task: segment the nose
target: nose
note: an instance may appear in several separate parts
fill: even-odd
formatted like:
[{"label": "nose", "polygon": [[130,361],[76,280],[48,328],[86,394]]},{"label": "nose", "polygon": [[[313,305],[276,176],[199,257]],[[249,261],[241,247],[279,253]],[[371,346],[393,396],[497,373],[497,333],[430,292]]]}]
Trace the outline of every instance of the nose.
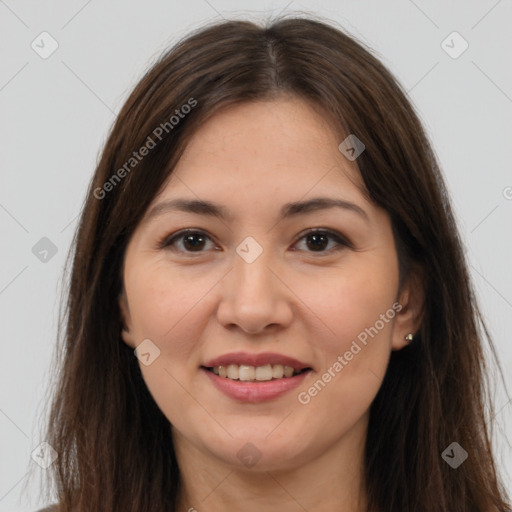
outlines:
[{"label": "nose", "polygon": [[235,252],[233,260],[233,269],[223,278],[221,299],[217,312],[218,321],[226,328],[233,329],[235,326],[250,334],[265,333],[285,327],[291,323],[293,316],[293,294],[280,274],[278,265],[272,263],[269,252],[264,251],[255,261],[250,263],[246,261]]}]

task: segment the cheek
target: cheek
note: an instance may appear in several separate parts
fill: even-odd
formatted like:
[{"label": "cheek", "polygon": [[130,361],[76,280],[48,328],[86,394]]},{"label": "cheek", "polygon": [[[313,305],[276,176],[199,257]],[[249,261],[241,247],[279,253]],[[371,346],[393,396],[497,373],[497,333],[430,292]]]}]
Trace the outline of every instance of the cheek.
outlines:
[{"label": "cheek", "polygon": [[[326,327],[322,345],[325,354],[330,360],[350,349],[353,341],[359,339],[361,347],[368,340],[382,340],[378,352],[384,355],[389,348],[389,343],[382,343],[385,339],[390,342],[390,336],[394,315],[393,305],[395,301],[398,284],[398,272],[376,259],[372,261],[368,258],[356,267],[352,267],[346,272],[340,272],[335,276],[328,276],[314,287],[309,295],[304,296],[304,300],[318,316]],[[364,352],[371,353],[371,349]],[[369,342],[365,348],[369,348]]]},{"label": "cheek", "polygon": [[127,278],[126,283],[127,293],[130,299],[130,311],[133,325],[136,332],[141,336],[158,338],[163,344],[166,339],[175,339],[175,334],[186,330],[190,332],[200,328],[197,312],[205,295],[214,285],[218,278],[207,274],[195,275],[189,271],[178,272],[169,268],[168,264],[162,263],[145,268],[141,268],[139,272]]},{"label": "cheek", "polygon": [[329,333],[321,338],[321,349],[322,368],[301,397],[303,403],[307,402],[314,412],[321,415],[326,405],[332,413],[328,421],[343,418],[347,428],[353,419],[359,417],[367,410],[378,391],[387,368],[391,349],[391,334],[396,313],[392,306],[395,302],[398,284],[398,269],[389,264],[389,258],[361,258],[361,265],[351,267],[350,272],[340,273],[338,279],[324,282],[324,293],[316,299],[316,310],[322,312],[322,319],[335,334]]},{"label": "cheek", "polygon": [[[196,410],[197,404],[193,397],[199,395],[191,388],[189,380],[191,370],[197,367],[197,341],[204,330],[208,318],[204,299],[205,293],[217,282],[210,276],[196,276],[191,280],[190,274],[175,272],[171,273],[168,265],[158,264],[150,266],[140,266],[136,272],[126,276],[125,284],[130,303],[130,310],[134,335],[138,344],[145,339],[150,339],[161,353],[150,365],[139,364],[143,378],[150,393],[160,409],[173,425],[185,429],[187,423],[182,411]],[[200,420],[204,422],[208,419],[201,416]],[[205,412],[200,409],[197,414]]]},{"label": "cheek", "polygon": [[379,389],[389,361],[391,346],[391,336],[395,311],[392,307],[395,301],[396,288],[393,281],[386,283],[367,268],[367,272],[344,278],[330,284],[328,292],[316,297],[314,309],[329,327],[317,341],[317,348],[321,365],[314,378],[299,390],[298,401],[303,405],[312,429],[320,429],[324,432],[336,432],[348,430],[369,408]]}]

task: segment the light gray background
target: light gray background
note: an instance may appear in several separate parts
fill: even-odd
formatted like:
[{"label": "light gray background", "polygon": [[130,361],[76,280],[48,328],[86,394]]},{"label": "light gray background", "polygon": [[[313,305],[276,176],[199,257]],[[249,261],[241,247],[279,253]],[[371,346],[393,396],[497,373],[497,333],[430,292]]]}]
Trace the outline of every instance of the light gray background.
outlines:
[{"label": "light gray background", "polygon": [[[31,459],[31,452],[42,442],[37,421],[46,405],[44,394],[56,335],[62,268],[97,156],[117,111],[143,72],[158,54],[188,31],[214,19],[250,16],[256,19],[285,10],[312,12],[336,21],[372,47],[406,87],[428,130],[447,180],[466,246],[476,288],[510,386],[512,365],[512,272],[512,221],[512,65],[512,4],[511,0],[444,1],[276,1],[192,0],[188,2],[164,1],[0,1],[0,120],[1,161],[0,214],[2,263],[0,267],[0,307],[2,338],[0,413],[0,511],[30,511],[45,504],[37,500],[37,474],[43,471]],[[496,392],[498,461],[512,489],[512,452],[507,434],[512,431],[512,406],[499,387]],[[60,46],[48,59],[42,59],[30,46],[43,30],[49,32]],[[470,46],[457,60],[450,57],[440,45],[451,32],[458,31]],[[47,263],[38,260],[31,249],[42,237],[48,237],[59,250]],[[36,479],[24,490],[25,478],[33,466]]]}]

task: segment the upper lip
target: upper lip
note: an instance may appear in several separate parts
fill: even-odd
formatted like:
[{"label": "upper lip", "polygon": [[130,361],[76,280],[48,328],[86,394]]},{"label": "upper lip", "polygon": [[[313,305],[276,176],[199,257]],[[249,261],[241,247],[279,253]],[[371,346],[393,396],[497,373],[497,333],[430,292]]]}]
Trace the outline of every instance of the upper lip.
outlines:
[{"label": "upper lip", "polygon": [[210,360],[203,364],[204,367],[226,366],[231,364],[240,365],[256,366],[275,365],[280,364],[284,366],[288,366],[297,370],[301,370],[312,367],[309,365],[291,357],[276,353],[267,352],[255,354],[239,352],[222,355]]}]

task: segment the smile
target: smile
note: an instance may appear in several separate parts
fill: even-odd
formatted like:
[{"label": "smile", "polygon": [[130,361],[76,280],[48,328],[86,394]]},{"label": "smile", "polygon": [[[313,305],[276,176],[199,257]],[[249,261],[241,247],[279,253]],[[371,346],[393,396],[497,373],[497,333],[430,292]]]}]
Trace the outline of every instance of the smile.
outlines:
[{"label": "smile", "polygon": [[224,395],[240,402],[257,403],[274,399],[283,395],[300,385],[307,376],[315,370],[307,363],[283,354],[266,352],[260,353],[235,352],[223,355],[204,362],[200,369],[213,385]]},{"label": "smile", "polygon": [[302,369],[296,369],[290,366],[278,364],[272,365],[269,364],[262,366],[241,365],[231,364],[226,366],[221,365],[208,368],[206,370],[213,372],[215,375],[232,380],[247,381],[269,381],[277,379],[288,378],[308,370],[308,368]]}]

